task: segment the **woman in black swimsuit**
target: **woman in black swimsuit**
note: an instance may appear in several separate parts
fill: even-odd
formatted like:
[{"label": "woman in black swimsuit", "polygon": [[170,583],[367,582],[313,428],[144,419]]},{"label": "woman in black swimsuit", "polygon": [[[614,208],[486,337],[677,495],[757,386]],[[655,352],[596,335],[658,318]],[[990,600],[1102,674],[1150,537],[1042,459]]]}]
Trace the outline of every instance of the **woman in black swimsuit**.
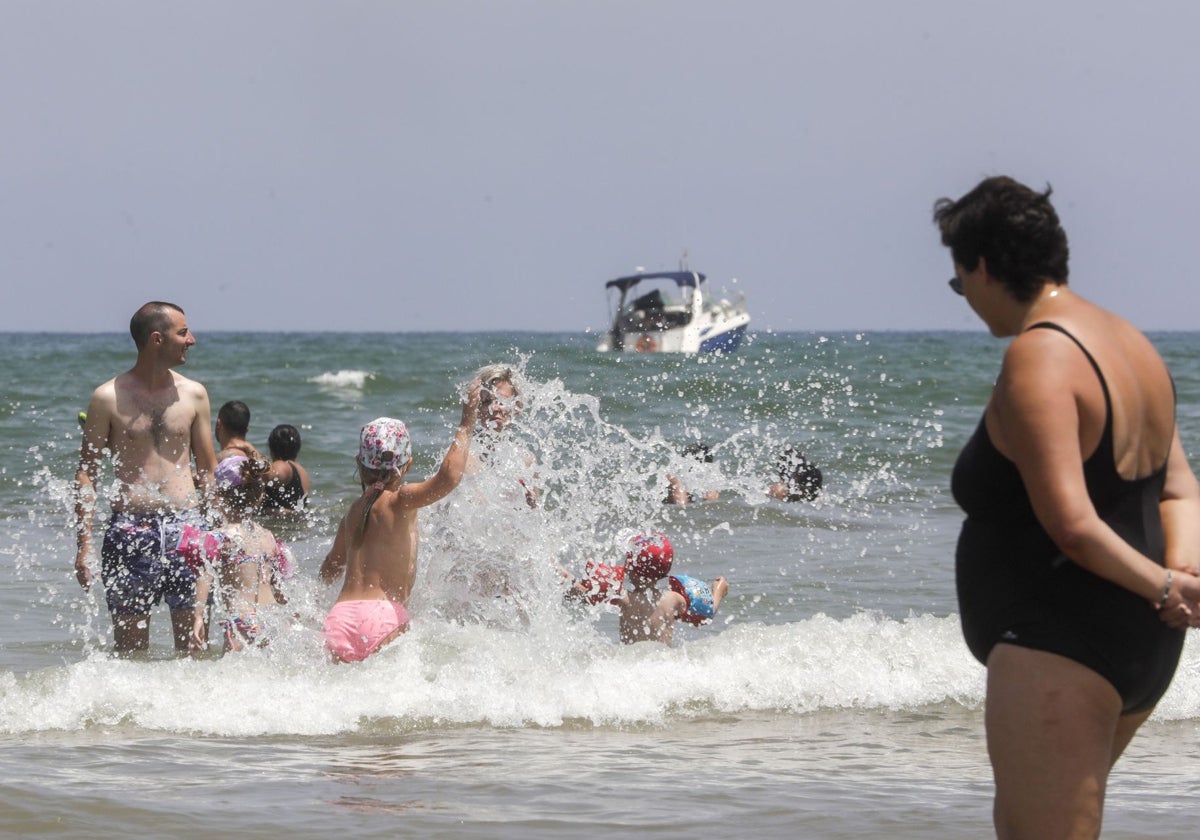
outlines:
[{"label": "woman in black swimsuit", "polygon": [[994,821],[1000,838],[1098,837],[1108,772],[1170,684],[1182,647],[1184,627],[1200,625],[1200,490],[1179,443],[1172,378],[1151,343],[1128,322],[1086,301],[1067,288],[1068,242],[1048,197],[1004,177],[987,179],[961,199],[937,201],[933,217],[955,262],[954,291],[962,295],[996,337],[1013,337],[982,421],[955,465],[951,490],[966,514],[955,558],[961,622],[969,649],[988,669],[985,727],[996,786]]},{"label": "woman in black swimsuit", "polygon": [[271,431],[268,440],[268,446],[271,456],[271,473],[263,495],[262,510],[269,513],[303,510],[311,488],[308,472],[295,460],[300,451],[301,441],[299,431],[292,425],[280,424]]}]

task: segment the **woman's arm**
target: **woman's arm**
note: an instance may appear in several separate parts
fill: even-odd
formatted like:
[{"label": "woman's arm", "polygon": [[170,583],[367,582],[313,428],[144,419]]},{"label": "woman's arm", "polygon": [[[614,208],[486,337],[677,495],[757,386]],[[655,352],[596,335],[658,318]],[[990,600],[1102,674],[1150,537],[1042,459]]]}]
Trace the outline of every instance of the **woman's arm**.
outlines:
[{"label": "woman's arm", "polygon": [[1190,577],[1200,574],[1200,486],[1185,456],[1176,428],[1167,467],[1167,475],[1159,507],[1162,519],[1166,545],[1166,567],[1178,573],[1181,591],[1189,601],[1184,610],[1169,607],[1161,611],[1163,620],[1173,627],[1200,626],[1200,597],[1188,588]]},{"label": "woman's arm", "polygon": [[1200,486],[1186,458],[1176,429],[1167,468],[1167,477],[1160,504],[1160,508],[1166,540],[1166,558],[1168,568],[1186,571],[1192,574],[1200,574]]}]

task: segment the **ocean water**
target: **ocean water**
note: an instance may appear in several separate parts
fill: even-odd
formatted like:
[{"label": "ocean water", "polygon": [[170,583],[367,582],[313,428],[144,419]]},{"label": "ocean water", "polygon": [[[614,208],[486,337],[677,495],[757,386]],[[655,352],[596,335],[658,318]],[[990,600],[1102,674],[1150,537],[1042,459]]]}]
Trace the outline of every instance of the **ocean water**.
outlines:
[{"label": "ocean water", "polygon": [[[207,385],[213,406],[238,398],[252,407],[250,439],[261,447],[277,422],[298,425],[316,493],[306,520],[268,523],[292,546],[300,567],[270,647],[236,656],[173,657],[165,611],[152,615],[150,656],[135,661],[111,657],[111,629],[99,587],[85,594],[74,581],[70,489],[79,446],[76,419],[95,386],[133,363],[127,335],[0,334],[6,380],[0,402],[0,835],[51,837],[422,837],[471,838],[677,837],[954,838],[990,836],[991,787],[982,723],[984,672],[961,643],[951,561],[960,517],[948,493],[949,472],[987,397],[1004,345],[981,333],[757,333],[734,355],[710,358],[596,354],[593,336],[573,334],[207,334],[201,331],[183,372]],[[353,464],[359,425],[382,414],[403,418],[413,433],[416,475],[434,471],[457,421],[460,389],[478,365],[511,362],[525,377],[524,411],[485,472],[421,515],[421,555],[412,631],[363,664],[335,667],[324,660],[319,626],[335,593],[314,580],[339,517],[358,490]],[[732,588],[713,625],[679,628],[674,646],[617,644],[614,613],[564,607],[559,569],[578,575],[587,559],[616,559],[616,539],[627,528],[663,530],[676,545],[675,571],[707,579],[725,574]],[[1111,776],[1104,836],[1180,838],[1194,834],[1200,788],[1200,651],[1192,637],[1171,690]],[[1200,334],[1153,334],[1176,376],[1184,448],[1200,453]],[[772,458],[787,443],[798,445],[823,469],[826,490],[815,503],[787,504],[765,498]],[[721,494],[719,500],[682,507],[662,505],[667,473]],[[542,505],[528,509],[511,476],[529,455],[535,458]],[[695,440],[713,447],[713,464],[687,460],[677,449]]]}]

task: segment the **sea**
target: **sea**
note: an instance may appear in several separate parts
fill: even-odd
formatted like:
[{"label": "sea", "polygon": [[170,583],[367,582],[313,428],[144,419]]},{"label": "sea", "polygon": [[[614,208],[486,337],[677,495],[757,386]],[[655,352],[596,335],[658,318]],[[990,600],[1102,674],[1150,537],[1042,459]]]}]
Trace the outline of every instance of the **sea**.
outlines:
[{"label": "sea", "polygon": [[[250,405],[250,440],[263,449],[275,424],[296,425],[315,491],[306,516],[261,520],[292,548],[299,567],[275,616],[272,644],[240,654],[175,657],[163,608],[152,613],[148,654],[118,659],[100,585],[85,593],[75,581],[72,483],[80,445],[77,417],[97,385],[132,365],[135,350],[127,334],[0,334],[0,769],[0,836],[47,838],[704,838],[970,838],[991,836],[992,784],[983,727],[984,672],[962,642],[954,590],[953,551],[961,516],[948,491],[951,467],[986,403],[1005,345],[981,332],[756,332],[733,354],[705,356],[599,354],[589,333],[201,333],[181,372],[205,384],[214,410],[234,398]],[[481,471],[420,516],[421,546],[411,631],[362,664],[333,665],[324,657],[320,627],[336,592],[316,579],[340,517],[359,490],[354,464],[359,426],[381,415],[405,420],[413,437],[416,477],[435,472],[459,419],[462,390],[478,366],[509,363],[520,377],[522,410]],[[1110,776],[1104,837],[1191,838],[1200,815],[1200,650],[1192,635],[1169,693]],[[611,605],[573,606],[561,597],[588,562],[619,563],[630,531],[662,531],[675,547],[674,571],[707,580],[724,575],[731,590],[711,625],[678,625],[674,644],[620,645]],[[1176,378],[1183,446],[1200,454],[1200,333],[1153,333]],[[777,455],[788,444],[800,448],[824,473],[824,492],[813,502],[785,503],[765,496]],[[719,498],[685,506],[663,505],[668,474]],[[530,509],[513,474],[533,472],[539,505]],[[711,447],[711,464],[679,453],[694,441]],[[111,494],[111,469],[104,469],[100,494]]]}]

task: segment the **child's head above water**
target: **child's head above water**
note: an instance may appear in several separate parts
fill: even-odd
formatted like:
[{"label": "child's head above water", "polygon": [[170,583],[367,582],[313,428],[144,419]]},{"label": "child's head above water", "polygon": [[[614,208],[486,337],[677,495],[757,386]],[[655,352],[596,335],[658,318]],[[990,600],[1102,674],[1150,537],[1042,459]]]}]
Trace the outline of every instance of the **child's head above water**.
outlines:
[{"label": "child's head above water", "polygon": [[404,423],[391,418],[380,417],[363,426],[360,433],[360,443],[357,461],[364,474],[364,482],[370,474],[385,480],[391,473],[402,475],[411,462],[412,458],[411,439]]},{"label": "child's head above water", "polygon": [[669,575],[672,566],[673,548],[667,537],[662,532],[632,536],[626,555],[626,575],[632,583],[652,584]]},{"label": "child's head above water", "polygon": [[257,508],[261,501],[270,469],[270,464],[264,459],[250,459],[243,455],[234,455],[222,459],[213,471],[218,499],[230,510],[244,512]]},{"label": "child's head above water", "polygon": [[383,491],[394,481],[401,481],[412,461],[411,439],[404,423],[392,418],[380,417],[361,427],[359,452],[356,460],[359,466],[360,479],[367,501],[354,536],[354,544],[359,544],[365,536],[372,507]]},{"label": "child's head above water", "polygon": [[823,476],[821,471],[816,465],[811,463],[799,449],[789,445],[778,456],[776,462],[776,471],[780,482],[770,493],[777,498],[790,502],[815,500],[823,484]]}]

